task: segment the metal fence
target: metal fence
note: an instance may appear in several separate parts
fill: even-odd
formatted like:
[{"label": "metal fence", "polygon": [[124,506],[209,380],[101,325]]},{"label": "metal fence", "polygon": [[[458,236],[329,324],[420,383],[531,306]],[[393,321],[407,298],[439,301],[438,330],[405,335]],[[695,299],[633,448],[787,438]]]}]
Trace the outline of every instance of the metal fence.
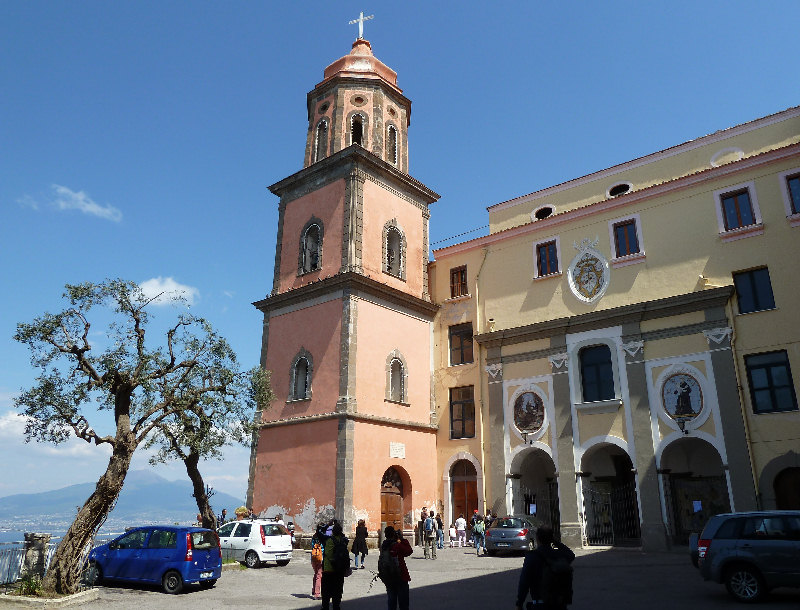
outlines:
[{"label": "metal fence", "polygon": [[[0,544],[0,585],[6,586],[19,580],[21,575],[25,557],[25,542],[6,542]],[[45,559],[45,571],[49,566],[50,562],[61,538],[53,538],[47,545]],[[95,538],[85,552],[80,565],[82,565],[89,552],[95,547],[105,543],[116,535],[110,535]]]}]

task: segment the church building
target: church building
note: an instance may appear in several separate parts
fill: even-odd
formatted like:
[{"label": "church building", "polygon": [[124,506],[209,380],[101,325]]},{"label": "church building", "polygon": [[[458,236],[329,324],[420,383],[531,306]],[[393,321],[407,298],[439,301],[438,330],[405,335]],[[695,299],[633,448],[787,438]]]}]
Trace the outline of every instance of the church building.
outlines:
[{"label": "church building", "polygon": [[254,304],[264,314],[261,365],[271,371],[276,400],[256,416],[260,426],[251,456],[248,502],[256,512],[289,514],[301,530],[312,531],[317,522],[336,516],[349,532],[362,517],[373,534],[387,524],[413,529],[423,508],[433,508],[450,524],[460,513],[526,514],[552,526],[569,545],[626,545],[655,550],[682,544],[713,514],[730,510],[800,508],[800,415],[792,370],[800,370],[799,288],[794,264],[800,253],[800,108],[790,109],[489,207],[489,235],[429,253],[429,208],[440,196],[408,174],[410,103],[397,84],[397,74],[374,56],[369,42],[359,37],[348,54],[325,68],[323,80],[307,95],[308,128],[303,169],[269,187],[280,198],[273,286],[267,297]]}]

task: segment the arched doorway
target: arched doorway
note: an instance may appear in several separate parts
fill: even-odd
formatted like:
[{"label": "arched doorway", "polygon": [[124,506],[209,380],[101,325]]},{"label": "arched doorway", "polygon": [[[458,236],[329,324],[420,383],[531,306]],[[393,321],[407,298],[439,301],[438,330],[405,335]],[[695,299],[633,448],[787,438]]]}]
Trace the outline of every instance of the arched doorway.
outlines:
[{"label": "arched doorway", "polygon": [[397,529],[403,529],[403,483],[399,472],[394,468],[390,466],[385,472],[382,478],[381,485],[381,530],[387,526],[391,526]]},{"label": "arched doorway", "polygon": [[631,460],[625,451],[613,444],[601,444],[592,448],[582,458],[582,485],[584,512],[585,535],[589,545],[618,546],[639,546],[641,542],[641,530],[635,477]]},{"label": "arched doorway", "polygon": [[555,467],[551,457],[544,451],[540,449],[531,449],[520,455],[521,460],[518,470],[520,476],[518,493],[514,493],[512,512],[516,514],[522,514],[534,516],[544,524],[552,527],[554,534],[560,540],[560,519],[558,486],[556,478]]},{"label": "arched doorway", "polygon": [[775,477],[773,485],[775,493],[776,507],[779,510],[796,510],[800,509],[800,467],[791,467],[783,470]]},{"label": "arched doorway", "polygon": [[474,510],[478,509],[477,472],[474,465],[469,460],[461,459],[453,464],[450,475],[451,483],[452,514],[454,519],[463,514],[467,520]]},{"label": "arched doorway", "polygon": [[696,438],[686,438],[675,441],[666,447],[662,453],[660,473],[664,476],[666,501],[672,526],[672,537],[675,544],[686,545],[692,532],[700,532],[710,517],[730,510],[727,478],[724,472],[721,457],[715,448],[707,442]]}]

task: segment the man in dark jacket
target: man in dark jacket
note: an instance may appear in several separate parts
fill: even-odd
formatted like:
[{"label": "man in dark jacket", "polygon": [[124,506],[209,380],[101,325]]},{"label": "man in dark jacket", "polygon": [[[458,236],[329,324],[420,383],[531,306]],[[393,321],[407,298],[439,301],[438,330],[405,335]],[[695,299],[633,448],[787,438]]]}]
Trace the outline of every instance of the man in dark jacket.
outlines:
[{"label": "man in dark jacket", "polygon": [[385,583],[388,597],[388,610],[409,610],[409,588],[410,576],[404,558],[412,554],[412,548],[408,541],[402,536],[402,531],[395,530],[392,526],[387,526],[384,530],[385,539],[381,547],[381,551],[389,550],[390,554],[397,559],[400,571],[399,579],[392,583]]},{"label": "man in dark jacket", "polygon": [[[575,557],[573,551],[563,544],[555,542],[552,529],[548,527],[541,527],[536,530],[536,549],[526,553],[519,581],[516,603],[517,610],[522,610],[526,597],[530,593],[534,608],[544,610],[566,610],[566,605],[571,602],[571,598],[566,600],[561,596],[554,595],[555,591],[544,591],[548,586],[552,587],[559,577],[552,575],[552,566],[550,578],[542,578],[548,565],[553,566],[556,561],[562,563],[571,564]],[[569,591],[571,595],[571,572],[569,577]]]}]

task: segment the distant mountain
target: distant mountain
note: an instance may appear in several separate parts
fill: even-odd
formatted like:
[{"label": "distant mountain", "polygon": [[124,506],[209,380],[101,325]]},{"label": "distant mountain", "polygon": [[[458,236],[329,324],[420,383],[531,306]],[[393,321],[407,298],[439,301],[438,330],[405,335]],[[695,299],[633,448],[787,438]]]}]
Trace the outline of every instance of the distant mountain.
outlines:
[{"label": "distant mountain", "polygon": [[[149,470],[129,471],[122,491],[114,509],[109,515],[108,521],[122,526],[149,523],[193,522],[197,513],[197,507],[190,480],[169,481]],[[0,498],[0,527],[10,527],[16,529],[16,525],[37,526],[56,526],[71,523],[78,509],[94,491],[96,482],[73,485],[56,490],[32,494],[18,494]],[[209,501],[217,514],[225,507],[231,516],[235,508],[244,504],[243,499],[216,491]]]}]

